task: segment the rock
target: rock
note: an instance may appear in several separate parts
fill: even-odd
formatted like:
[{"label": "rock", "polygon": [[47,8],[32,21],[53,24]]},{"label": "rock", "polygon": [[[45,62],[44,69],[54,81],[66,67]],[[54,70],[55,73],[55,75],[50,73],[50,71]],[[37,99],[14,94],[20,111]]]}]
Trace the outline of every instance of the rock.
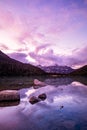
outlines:
[{"label": "rock", "polygon": [[40,100],[40,99],[34,96],[30,98],[29,102],[32,104],[38,103]]},{"label": "rock", "polygon": [[42,95],[41,93],[38,97],[39,99],[44,100],[47,98],[46,94],[44,92]]},{"label": "rock", "polygon": [[3,101],[19,101],[20,99],[20,95],[18,91],[14,90],[3,90],[5,91],[0,91],[0,102]]},{"label": "rock", "polygon": [[46,86],[46,84],[45,83],[38,80],[39,79],[34,79],[34,85],[41,86]]}]

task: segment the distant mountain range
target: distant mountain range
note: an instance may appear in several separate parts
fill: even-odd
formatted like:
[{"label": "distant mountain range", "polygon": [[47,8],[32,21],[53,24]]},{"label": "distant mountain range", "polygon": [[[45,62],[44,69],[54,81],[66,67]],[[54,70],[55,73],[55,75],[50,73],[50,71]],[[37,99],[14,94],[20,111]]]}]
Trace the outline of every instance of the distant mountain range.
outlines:
[{"label": "distant mountain range", "polygon": [[34,66],[30,64],[23,63],[13,59],[8,56],[1,51],[0,52],[0,76],[23,76],[36,75],[40,75],[45,74],[45,72],[39,68]]},{"label": "distant mountain range", "polygon": [[78,69],[72,69],[71,67],[65,66],[60,66],[56,65],[52,66],[43,66],[39,65],[38,67],[45,71],[46,72],[50,74],[54,74],[65,75],[87,75],[87,65],[84,66]]},{"label": "distant mountain range", "polygon": [[70,68],[72,67],[64,66],[60,66],[56,65],[52,66],[43,66],[39,65],[38,67],[45,71],[45,72],[49,73],[62,74],[68,74],[74,71],[74,69]]},{"label": "distant mountain range", "polygon": [[52,74],[61,75],[87,75],[87,65],[84,66],[79,69],[72,69],[71,67],[65,66],[60,66],[56,65],[52,66],[40,66],[40,65],[37,67],[30,64],[23,63],[13,59],[8,56],[1,51],[0,52],[0,76],[22,76],[37,75],[54,75]]}]

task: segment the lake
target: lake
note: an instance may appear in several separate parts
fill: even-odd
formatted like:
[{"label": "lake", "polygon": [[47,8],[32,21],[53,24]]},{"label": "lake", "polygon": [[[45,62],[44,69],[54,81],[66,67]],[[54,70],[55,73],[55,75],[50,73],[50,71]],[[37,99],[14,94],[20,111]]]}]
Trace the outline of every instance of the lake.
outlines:
[{"label": "lake", "polygon": [[[19,91],[21,98],[20,102],[10,103],[0,103],[0,130],[87,130],[87,77],[49,77],[18,77],[9,78],[3,77],[4,78],[0,78],[0,90],[11,89],[16,89]],[[38,103],[32,104],[29,102],[30,98],[34,96],[37,97],[43,93],[46,94],[46,99],[44,100],[39,101]],[[38,86],[34,86],[33,83],[34,79],[38,79],[43,82],[47,85],[42,87]]]}]

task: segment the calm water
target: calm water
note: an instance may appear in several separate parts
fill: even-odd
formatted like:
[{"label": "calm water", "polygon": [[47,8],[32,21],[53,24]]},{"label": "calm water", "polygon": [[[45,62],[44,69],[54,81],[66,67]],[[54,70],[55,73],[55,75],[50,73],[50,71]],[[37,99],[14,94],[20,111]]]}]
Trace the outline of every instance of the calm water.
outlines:
[{"label": "calm water", "polygon": [[[15,87],[15,81],[16,83],[16,88],[18,85],[22,87],[18,87],[21,97],[21,99],[20,103],[10,104],[0,104],[0,130],[87,130],[87,78],[81,77],[75,77],[73,78],[49,78],[42,78],[41,81],[44,81],[47,85],[43,87],[40,87],[30,86],[30,83],[33,82],[33,78],[26,78],[20,79],[22,78],[16,79],[17,78],[8,79],[10,78],[5,79],[1,79],[0,89],[2,90],[3,86],[5,87],[4,88],[11,88],[12,83]],[[38,102],[38,103],[32,105],[29,102],[30,97],[34,96],[39,97],[37,96],[43,93],[45,93],[47,96],[46,100]],[[25,86],[23,85],[27,83],[26,88],[21,88]],[[8,84],[8,86],[6,87],[6,84]],[[29,88],[28,86],[29,84]]]}]

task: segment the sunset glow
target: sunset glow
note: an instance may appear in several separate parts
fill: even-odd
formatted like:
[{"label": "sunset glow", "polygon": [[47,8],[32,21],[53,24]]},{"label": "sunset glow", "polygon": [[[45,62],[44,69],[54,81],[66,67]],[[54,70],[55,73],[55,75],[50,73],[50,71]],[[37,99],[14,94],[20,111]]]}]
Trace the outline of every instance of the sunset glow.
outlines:
[{"label": "sunset glow", "polygon": [[73,67],[82,66],[86,64],[87,64],[87,0],[1,0],[0,3],[0,49],[11,57],[14,58],[23,62],[30,63],[36,65],[52,65],[56,64],[61,65],[67,65]]}]

